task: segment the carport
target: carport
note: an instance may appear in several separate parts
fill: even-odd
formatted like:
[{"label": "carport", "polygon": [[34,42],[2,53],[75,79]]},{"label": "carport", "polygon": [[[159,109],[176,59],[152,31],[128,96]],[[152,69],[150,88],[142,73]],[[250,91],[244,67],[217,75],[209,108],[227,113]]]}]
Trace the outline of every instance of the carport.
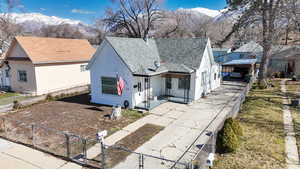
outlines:
[{"label": "carport", "polygon": [[222,71],[223,79],[226,80],[237,80],[248,81],[250,78],[255,76],[256,72],[256,65],[257,59],[240,59],[238,60],[233,60],[222,65]]}]

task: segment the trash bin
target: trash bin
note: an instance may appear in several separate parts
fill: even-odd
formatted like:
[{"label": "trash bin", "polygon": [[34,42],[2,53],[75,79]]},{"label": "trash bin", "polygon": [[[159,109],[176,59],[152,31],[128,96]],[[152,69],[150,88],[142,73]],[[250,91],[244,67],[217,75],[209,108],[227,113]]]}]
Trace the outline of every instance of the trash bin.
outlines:
[{"label": "trash bin", "polygon": [[291,106],[294,107],[298,107],[299,105],[299,99],[297,98],[293,98],[291,101]]}]

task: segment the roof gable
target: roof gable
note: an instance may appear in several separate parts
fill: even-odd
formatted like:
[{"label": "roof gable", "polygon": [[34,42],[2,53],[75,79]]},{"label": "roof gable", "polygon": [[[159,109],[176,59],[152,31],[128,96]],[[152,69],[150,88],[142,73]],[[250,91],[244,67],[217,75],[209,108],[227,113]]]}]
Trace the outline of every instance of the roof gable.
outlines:
[{"label": "roof gable", "polygon": [[133,73],[140,71],[141,67],[146,69],[155,67],[154,62],[156,61],[160,62],[160,58],[158,53],[157,50],[155,42],[153,39],[149,39],[147,42],[140,38],[122,38],[112,37],[108,37],[106,38],[108,42],[129,68]]},{"label": "roof gable", "polygon": [[[14,39],[15,43],[19,44],[33,63],[33,64],[54,63],[77,62],[85,61],[89,61],[96,50],[91,46],[87,40],[75,39],[68,39],[52,38],[30,37],[17,37]],[[12,44],[11,48],[14,46]]]},{"label": "roof gable", "polygon": [[198,69],[200,66],[202,60],[203,54],[206,48],[208,42],[207,38],[184,38],[180,39],[155,39],[159,53],[160,59],[161,57],[162,62],[181,64],[193,69]]}]

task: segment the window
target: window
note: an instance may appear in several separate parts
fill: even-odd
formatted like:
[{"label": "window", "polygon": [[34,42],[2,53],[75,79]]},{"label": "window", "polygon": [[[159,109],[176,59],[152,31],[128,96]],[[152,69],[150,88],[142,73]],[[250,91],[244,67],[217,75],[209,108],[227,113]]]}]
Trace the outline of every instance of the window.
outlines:
[{"label": "window", "polygon": [[218,79],[217,78],[217,74],[215,72],[214,74],[214,80]]},{"label": "window", "polygon": [[102,88],[102,93],[105,94],[117,95],[118,94],[117,89],[117,80],[116,78],[108,77],[103,77],[101,78]]},{"label": "window", "polygon": [[9,76],[9,70],[5,70],[5,75],[7,79]]},{"label": "window", "polygon": [[27,72],[22,70],[19,70],[18,73],[19,77],[19,81],[22,82],[27,82]]},{"label": "window", "polygon": [[87,71],[87,65],[80,65],[80,71],[83,72]]},{"label": "window", "polygon": [[179,80],[178,84],[178,88],[181,89],[189,89],[190,87],[190,82],[189,78],[180,78],[177,80]]},{"label": "window", "polygon": [[207,83],[207,71],[203,71],[205,72],[202,72],[202,75],[201,86],[205,87]]},{"label": "window", "polygon": [[166,78],[166,88],[168,89],[172,89],[172,78]]},{"label": "window", "polygon": [[142,92],[142,83],[140,82],[139,81],[137,87],[138,85],[138,92]]}]

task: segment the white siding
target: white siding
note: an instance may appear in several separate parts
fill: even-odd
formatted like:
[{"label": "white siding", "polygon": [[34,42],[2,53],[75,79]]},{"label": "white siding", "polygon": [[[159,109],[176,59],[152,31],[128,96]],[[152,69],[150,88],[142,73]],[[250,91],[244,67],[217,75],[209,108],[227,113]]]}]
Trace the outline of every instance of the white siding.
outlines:
[{"label": "white siding", "polygon": [[[151,77],[150,82],[150,97],[153,98],[156,96],[160,96],[163,94],[164,90],[163,86],[165,81],[163,80],[165,79],[160,76],[153,76],[155,77]],[[135,106],[145,101],[145,95],[144,91],[145,85],[145,78],[143,77],[139,77],[135,76],[133,85],[138,85],[139,81],[141,84],[141,88],[143,90],[139,92],[137,87],[133,89],[134,97],[133,102]]]},{"label": "white siding", "polygon": [[[212,50],[209,44],[208,42],[208,44],[203,55],[202,60],[200,67],[196,72],[194,78],[195,89],[194,90],[194,100],[197,100],[201,98],[203,91],[204,93],[204,88],[202,85],[202,72],[207,72],[207,81],[206,85],[207,91],[206,89],[205,93],[209,93],[219,87],[220,85],[221,80],[218,75],[220,71],[220,68],[218,64],[212,63],[213,62],[214,62],[212,54]],[[217,78],[218,79],[214,80],[214,76],[215,72],[217,74]]]},{"label": "white siding", "polygon": [[[110,45],[105,40],[98,49],[94,57],[90,62],[91,88],[92,102],[95,103],[109,105],[123,105],[124,101],[127,100],[130,102],[130,108],[133,108],[137,105],[143,102],[145,98],[144,93],[145,82],[145,78],[133,76],[129,69]],[[191,75],[190,88],[190,100],[196,100],[202,97],[203,89],[201,85],[202,72],[207,71],[207,78],[209,83],[207,84],[208,92],[210,92],[220,86],[220,82],[219,73],[220,69],[219,65],[214,63],[212,52],[210,45],[207,46],[202,59],[203,59],[199,68],[196,72]],[[126,83],[126,87],[122,96],[110,95],[106,94],[102,94],[101,77],[116,77],[117,74],[123,78]],[[165,79],[160,76],[151,77],[151,84],[150,88],[151,93],[151,97],[158,96],[165,94]],[[172,78],[172,88],[170,94],[176,97],[184,97],[184,89],[178,89],[178,82],[179,82],[177,78]],[[139,92],[137,87],[135,89],[134,86],[137,86],[139,82],[141,83],[141,92]],[[215,72],[218,79],[214,80],[214,76]]]},{"label": "white siding", "polygon": [[69,89],[75,87],[86,85],[90,84],[90,76],[89,71],[81,71],[81,65],[86,65],[89,63],[80,63],[76,64],[72,64],[50,65],[45,65],[37,66],[35,67],[35,71],[37,87],[37,95],[40,95],[49,93],[62,90]]},{"label": "white siding", "polygon": [[[92,64],[90,68],[91,82],[91,90],[92,102],[95,103],[115,106],[116,105],[123,105],[125,100],[128,100],[132,109],[134,107],[133,102],[133,91],[132,93],[133,87],[133,78],[132,74],[124,63],[121,59],[109,44],[105,40],[96,52],[95,57]],[[117,73],[121,77],[122,77],[125,82],[125,88],[123,92],[122,96],[112,95],[106,94],[102,94],[101,77],[116,77]]]}]

